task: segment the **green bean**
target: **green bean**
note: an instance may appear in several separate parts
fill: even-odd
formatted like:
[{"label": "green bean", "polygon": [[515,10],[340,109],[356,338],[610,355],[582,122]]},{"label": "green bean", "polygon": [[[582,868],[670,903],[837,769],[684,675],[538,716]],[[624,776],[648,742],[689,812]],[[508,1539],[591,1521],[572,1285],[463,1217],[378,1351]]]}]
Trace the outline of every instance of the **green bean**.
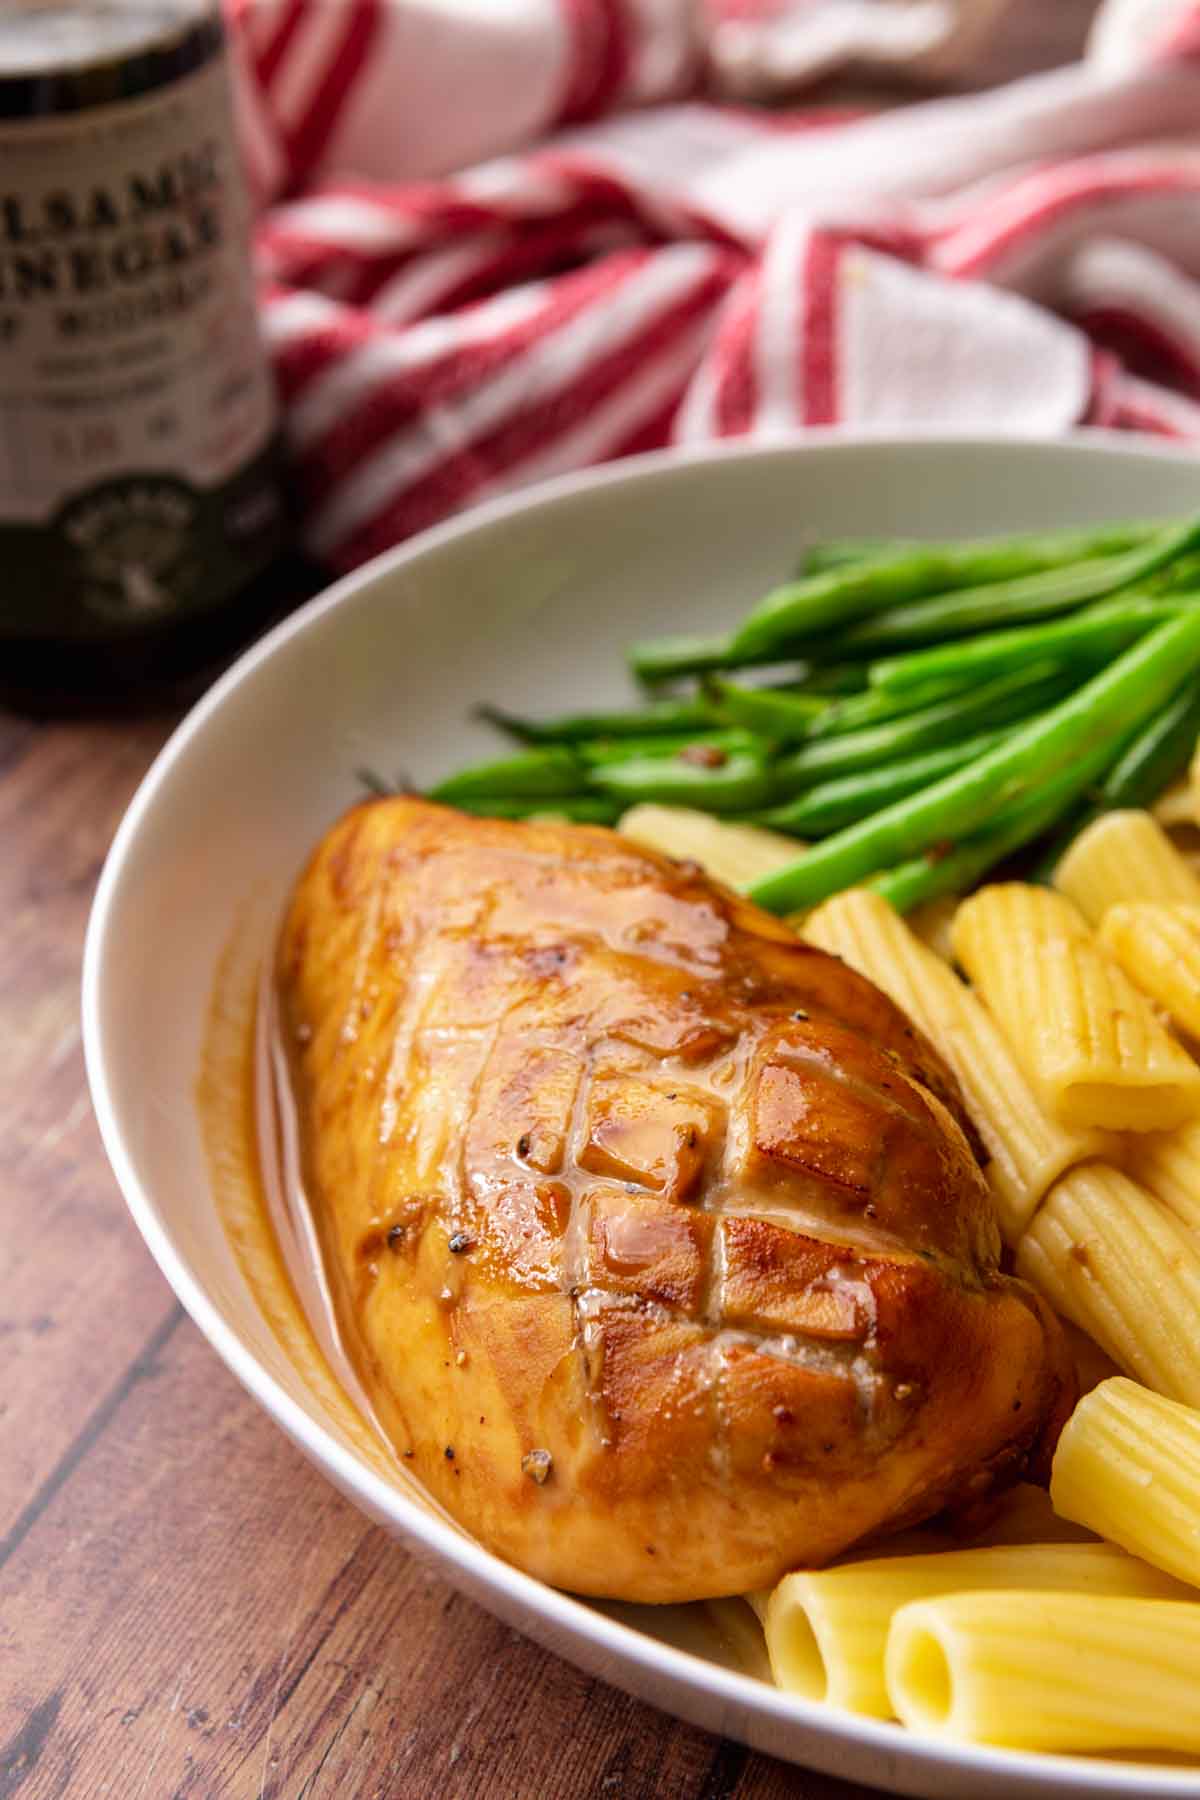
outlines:
[{"label": "green bean", "polygon": [[[1013,561],[1004,574],[1033,573],[1045,568],[1133,549],[1162,529],[1162,521],[1132,521],[1093,527],[967,540],[972,548],[994,555],[1005,549]],[[804,565],[805,573],[810,574],[864,560],[904,554],[914,549],[962,550],[963,542],[954,540],[936,545],[917,539],[899,537],[893,538],[848,537],[819,541],[809,549]],[[985,578],[977,573],[972,582],[980,582]],[[1017,566],[1023,556],[1026,560],[1023,570]]]},{"label": "green bean", "polygon": [[534,749],[468,767],[445,779],[430,790],[430,798],[451,803],[495,797],[544,799],[575,794],[585,785],[582,764],[569,750],[554,747]]},{"label": "green bean", "polygon": [[950,679],[931,681],[917,689],[897,695],[871,688],[836,699],[813,724],[809,736],[813,739],[835,736],[893,719],[964,692],[969,682]]},{"label": "green bean", "polygon": [[1141,585],[1147,594],[1156,597],[1173,596],[1179,594],[1194,594],[1200,591],[1200,553],[1193,552],[1178,558],[1149,577]]},{"label": "green bean", "polygon": [[630,738],[580,740],[571,745],[572,752],[587,767],[605,765],[642,757],[669,758],[696,747],[728,752],[736,750],[758,750],[762,735],[739,726]]},{"label": "green bean", "polygon": [[722,678],[710,678],[706,690],[721,713],[731,721],[780,742],[799,741],[808,736],[815,722],[830,709],[831,702],[827,698],[787,689],[747,687]]},{"label": "green bean", "polygon": [[894,608],[856,625],[844,635],[843,645],[859,650],[892,649],[1055,617],[1139,583],[1200,543],[1200,518],[1195,517],[1169,529],[1148,543],[1118,556],[1076,563],[1018,579],[941,594]]},{"label": "green bean", "polygon": [[843,565],[787,583],[770,591],[735,631],[726,651],[726,661],[782,655],[784,646],[802,646],[829,632],[870,614],[931,593],[941,593],[953,585],[951,565],[942,551],[927,552],[922,546],[890,558]]},{"label": "green bean", "polygon": [[865,692],[868,686],[867,665],[865,661],[802,665],[797,676],[797,682],[805,693],[838,697]]},{"label": "green bean", "polygon": [[840,829],[873,812],[916,791],[989,750],[1011,732],[1011,727],[978,734],[938,749],[818,783],[793,800],[755,816],[755,822],[773,829],[804,837],[820,837]]},{"label": "green bean", "polygon": [[1123,753],[1113,764],[1094,798],[1077,812],[1038,862],[1036,877],[1047,881],[1076,834],[1103,812],[1119,808],[1137,808],[1149,805],[1179,772],[1187,767],[1195,750],[1200,730],[1200,686],[1189,681],[1171,701],[1134,735]]},{"label": "green bean", "polygon": [[399,782],[394,782],[370,767],[362,766],[355,770],[356,779],[369,793],[377,797],[390,797],[404,790]]},{"label": "green bean", "polygon": [[919,540],[903,538],[848,537],[818,541],[807,548],[800,562],[797,579],[884,557],[905,554],[915,548],[923,547]]},{"label": "green bean", "polygon": [[456,802],[459,810],[476,816],[517,820],[533,818],[550,820],[560,818],[570,822],[610,825],[615,823],[623,809],[620,803],[603,796],[590,794],[576,794],[542,798],[522,797],[466,798]]},{"label": "green bean", "polygon": [[751,897],[772,910],[787,912],[814,905],[832,893],[866,879],[899,858],[915,856],[938,843],[982,825],[1070,763],[1088,757],[1096,746],[1148,720],[1200,665],[1200,609],[1190,610],[1159,626],[1048,713],[1030,721],[999,746],[915,796],[895,803],[824,841],[797,862],[755,884]]},{"label": "green bean", "polygon": [[1148,806],[1175,777],[1188,766],[1200,735],[1200,687],[1189,681],[1167,706],[1136,736],[1108,774],[1100,790],[1106,809]]},{"label": "green bean", "polygon": [[867,884],[903,914],[924,902],[946,894],[963,893],[1001,861],[1039,838],[1120,752],[1117,742],[1108,741],[1095,744],[1090,752],[996,816],[987,827],[948,850],[930,850],[872,878]]},{"label": "green bean", "polygon": [[940,679],[966,682],[993,677],[1040,657],[1086,657],[1098,663],[1125,649],[1151,626],[1175,615],[1186,602],[1178,599],[1154,599],[1141,596],[1105,601],[1056,622],[987,634],[872,663],[869,670],[873,690],[898,695]]},{"label": "green bean", "polygon": [[[1134,549],[1163,528],[1158,518],[1137,518],[1104,526],[1071,526],[1063,531],[1039,531],[995,538],[956,538],[934,545],[917,538],[824,538],[809,548],[803,563],[804,574],[819,574],[826,569],[842,569],[848,563],[902,555],[913,549],[934,549],[956,551],[969,547],[993,557],[1006,552],[1011,560],[1003,574],[1035,574],[1042,569],[1053,569],[1062,563],[1084,562],[1093,556],[1110,556]],[[985,574],[974,574],[972,582],[986,580]]]},{"label": "green bean", "polygon": [[640,682],[649,684],[717,670],[750,666],[776,660],[776,656],[736,655],[733,649],[732,634],[703,636],[683,634],[636,642],[629,647],[627,657],[630,669]]},{"label": "green bean", "polygon": [[[940,624],[942,613],[954,614],[958,589],[968,618],[988,594],[994,597],[986,623],[1015,621],[1015,607],[1029,588],[1028,605],[1033,607],[1046,589],[1054,596],[1072,592],[1072,582],[1081,588],[1078,600],[1058,600],[1057,611],[1103,595],[1153,572],[1200,541],[1200,519],[1164,529],[1121,555],[1065,564],[1060,540],[1047,565],[1044,539],[1031,559],[1027,540],[915,546],[896,555],[837,568],[776,588],[762,600],[732,637],[733,655],[761,654],[773,648],[863,620],[846,635],[845,643],[875,644],[887,620],[916,618],[919,627],[936,600],[938,627],[930,636],[950,635]],[[885,634],[883,643],[900,641]]]},{"label": "green bean", "polygon": [[730,754],[716,767],[674,758],[638,758],[593,769],[590,774],[591,785],[615,797],[626,807],[642,801],[688,806],[720,814],[747,812],[763,806],[770,790],[770,779],[764,755],[747,750]]},{"label": "green bean", "polygon": [[659,733],[674,733],[707,727],[718,722],[713,707],[701,697],[658,700],[636,709],[566,715],[541,720],[514,714],[492,706],[481,705],[476,710],[478,716],[519,741],[529,744],[552,744],[602,738],[643,738]]},{"label": "green bean", "polygon": [[872,727],[810,742],[780,758],[773,768],[773,795],[781,801],[822,780],[871,768],[896,758],[928,752],[990,728],[1026,718],[1058,700],[1072,681],[1071,675],[1048,664],[1036,666]]}]

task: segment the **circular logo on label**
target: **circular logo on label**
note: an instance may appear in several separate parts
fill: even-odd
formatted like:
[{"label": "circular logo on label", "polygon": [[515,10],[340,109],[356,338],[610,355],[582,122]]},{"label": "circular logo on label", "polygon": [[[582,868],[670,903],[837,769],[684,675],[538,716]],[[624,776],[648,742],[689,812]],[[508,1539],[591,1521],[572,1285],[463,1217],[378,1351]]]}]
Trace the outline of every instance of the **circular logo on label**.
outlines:
[{"label": "circular logo on label", "polygon": [[193,536],[198,507],[194,492],[183,482],[158,476],[140,476],[109,482],[71,501],[59,518],[60,531],[77,558],[79,599],[92,612],[124,624],[151,623],[169,615],[187,601],[197,586],[201,571]]}]

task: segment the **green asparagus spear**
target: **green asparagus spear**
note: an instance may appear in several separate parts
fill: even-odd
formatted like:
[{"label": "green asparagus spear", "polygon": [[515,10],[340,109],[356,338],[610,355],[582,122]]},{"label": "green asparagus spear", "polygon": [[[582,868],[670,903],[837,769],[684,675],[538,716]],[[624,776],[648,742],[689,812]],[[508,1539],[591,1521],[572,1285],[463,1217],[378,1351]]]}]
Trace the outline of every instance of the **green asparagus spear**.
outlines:
[{"label": "green asparagus spear", "polygon": [[910,604],[899,604],[850,628],[841,642],[854,651],[893,649],[1056,617],[1091,602],[1131,588],[1200,544],[1200,517],[1194,517],[1122,555],[1078,563],[1015,580],[934,595]]},{"label": "green asparagus spear", "polygon": [[[921,546],[896,556],[837,568],[775,589],[764,598],[734,634],[730,650],[735,655],[756,655],[859,621],[843,638],[846,645],[876,645],[910,641],[895,635],[899,619],[908,632],[925,630],[919,642],[951,634],[942,622],[945,617],[970,619],[986,608],[985,624],[1010,622],[1064,610],[1132,584],[1200,544],[1199,518],[1166,528],[1124,554],[1060,566],[1061,557],[1030,575],[1028,559],[1012,543]],[[969,623],[962,630],[982,628]]]},{"label": "green asparagus spear", "polygon": [[755,823],[806,838],[824,836],[912,793],[982,755],[1011,733],[1011,727],[982,733],[930,751],[820,782],[789,802],[756,816]]},{"label": "green asparagus spear", "polygon": [[1200,666],[1200,609],[1190,610],[1158,627],[1049,712],[1028,722],[998,747],[916,795],[892,805],[822,842],[789,867],[755,884],[751,897],[774,911],[788,912],[813,905],[832,893],[866,879],[898,859],[912,857],[979,827],[1106,741],[1112,741],[1150,718]]},{"label": "green asparagus spear", "polygon": [[1003,631],[934,646],[929,649],[871,663],[869,676],[874,690],[897,695],[939,680],[966,682],[994,677],[1038,657],[1085,658],[1098,664],[1121,652],[1153,625],[1175,615],[1188,601],[1131,596],[1102,602],[1056,622]]}]

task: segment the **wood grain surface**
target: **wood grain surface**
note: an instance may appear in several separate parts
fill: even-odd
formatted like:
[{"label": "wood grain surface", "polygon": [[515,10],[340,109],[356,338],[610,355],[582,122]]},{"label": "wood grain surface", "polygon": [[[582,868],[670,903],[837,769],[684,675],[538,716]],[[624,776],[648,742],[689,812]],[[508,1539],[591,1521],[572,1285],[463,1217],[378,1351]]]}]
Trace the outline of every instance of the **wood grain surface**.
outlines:
[{"label": "wood grain surface", "polygon": [[[869,1800],[868,1790],[791,1768],[680,1724],[584,1676],[493,1620],[385,1538],[314,1473],[235,1383],[173,1300],[126,1215],[100,1145],[87,1098],[80,1039],[78,992],[83,935],[95,881],[118,818],[174,719],[37,725],[0,710],[0,1800],[425,1800],[783,1800]],[[1077,53],[1092,0],[1029,0],[1010,15],[995,49],[994,77]]]}]

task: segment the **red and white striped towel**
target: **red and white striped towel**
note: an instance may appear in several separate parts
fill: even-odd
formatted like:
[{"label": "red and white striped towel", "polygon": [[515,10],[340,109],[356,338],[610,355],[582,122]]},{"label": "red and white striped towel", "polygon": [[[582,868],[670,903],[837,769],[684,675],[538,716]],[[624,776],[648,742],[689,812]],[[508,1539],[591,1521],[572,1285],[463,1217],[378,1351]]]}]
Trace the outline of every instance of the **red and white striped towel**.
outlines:
[{"label": "red and white striped towel", "polygon": [[[761,66],[786,25],[796,68],[807,72],[853,15],[896,10],[892,0],[549,0],[242,0],[237,13],[246,145],[267,205],[260,224],[265,327],[277,369],[310,550],[343,569],[476,500],[634,450],[742,434],[764,438],[818,425],[976,427],[1054,433],[1088,422],[1200,439],[1200,2],[1108,0],[1083,63],[979,96],[935,101],[876,116],[791,115],[664,99],[697,80],[704,50],[696,18],[739,27],[725,82]],[[802,16],[825,27],[803,57]],[[620,104],[597,123],[569,123]]]}]

